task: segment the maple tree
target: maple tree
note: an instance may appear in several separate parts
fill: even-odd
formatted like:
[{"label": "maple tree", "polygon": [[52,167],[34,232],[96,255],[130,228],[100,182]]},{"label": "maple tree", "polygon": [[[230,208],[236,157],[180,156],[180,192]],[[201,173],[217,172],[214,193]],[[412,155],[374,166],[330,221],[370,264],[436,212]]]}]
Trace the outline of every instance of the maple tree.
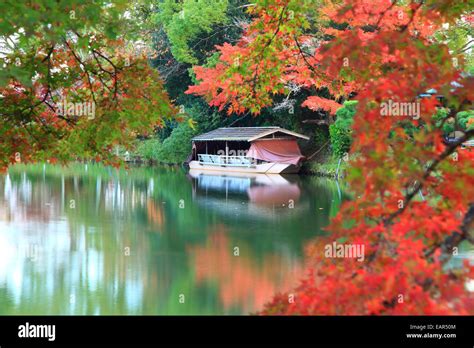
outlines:
[{"label": "maple tree", "polygon": [[[186,93],[200,95],[209,100],[210,105],[219,107],[220,110],[226,109],[228,114],[236,113],[240,114],[248,110],[258,115],[263,108],[272,104],[272,96],[286,92],[288,85],[293,84],[309,89],[325,90],[335,98],[340,98],[352,91],[352,83],[330,74],[330,72],[317,69],[317,58],[314,53],[320,41],[324,36],[317,9],[321,1],[305,1],[258,1],[248,10],[251,15],[256,17],[246,30],[245,34],[235,46],[225,43],[218,47],[220,58],[215,67],[195,67],[194,71],[199,84],[190,87]],[[334,113],[341,105],[333,100],[319,96],[309,96],[302,105],[313,110],[322,109]]]},{"label": "maple tree", "polygon": [[[355,199],[345,203],[328,228],[328,237],[317,240],[308,247],[309,263],[308,273],[298,288],[290,292],[295,301],[289,301],[289,293],[277,295],[262,311],[266,314],[474,314],[474,293],[467,288],[474,277],[474,267],[466,262],[463,267],[449,267],[448,261],[456,254],[461,243],[474,242],[472,227],[474,219],[474,152],[459,147],[474,134],[473,128],[467,128],[462,137],[448,144],[443,143],[443,124],[460,113],[472,109],[474,94],[474,78],[465,72],[465,51],[450,51],[445,42],[436,40],[435,35],[447,24],[462,22],[472,25],[473,3],[468,1],[434,0],[418,1],[360,0],[327,1],[261,0],[248,9],[254,18],[237,45],[225,44],[217,48],[221,58],[214,67],[194,67],[198,84],[189,88],[188,93],[203,96],[213,105],[231,114],[249,111],[258,115],[264,107],[271,105],[275,95],[288,93],[292,84],[300,85],[311,93],[303,105],[313,110],[320,109],[335,112],[338,107],[337,103],[354,95],[358,103],[352,126],[351,158],[348,180]],[[325,256],[325,246],[334,242],[364,246],[366,256],[363,263],[351,258],[330,258]],[[418,117],[382,116],[380,106],[390,100],[395,103],[413,103],[421,108]],[[434,97],[417,98],[428,89],[435,89],[442,99]],[[449,110],[441,119],[433,116],[442,105]],[[315,95],[314,91],[325,92],[328,98]]]},{"label": "maple tree", "polygon": [[[172,118],[175,113],[157,72],[149,66],[145,50],[146,40],[142,35],[140,25],[133,20],[134,7],[128,1],[98,1],[90,2],[76,1],[60,2],[44,0],[33,2],[23,2],[5,1],[0,4],[0,65],[0,169],[5,169],[10,163],[43,160],[64,162],[74,158],[102,160],[106,163],[118,164],[115,145],[129,146],[138,134],[145,134],[166,120]],[[90,113],[83,115],[86,108]]]}]

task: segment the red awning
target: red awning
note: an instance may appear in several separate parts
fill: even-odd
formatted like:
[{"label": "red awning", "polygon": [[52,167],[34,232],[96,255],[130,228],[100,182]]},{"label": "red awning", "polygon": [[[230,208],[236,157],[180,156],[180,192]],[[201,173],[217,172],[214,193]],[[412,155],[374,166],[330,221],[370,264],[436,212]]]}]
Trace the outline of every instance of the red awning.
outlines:
[{"label": "red awning", "polygon": [[304,157],[301,153],[297,141],[293,139],[291,140],[259,140],[252,142],[251,146],[247,154],[247,157],[258,159],[270,162],[284,163],[297,165]]}]

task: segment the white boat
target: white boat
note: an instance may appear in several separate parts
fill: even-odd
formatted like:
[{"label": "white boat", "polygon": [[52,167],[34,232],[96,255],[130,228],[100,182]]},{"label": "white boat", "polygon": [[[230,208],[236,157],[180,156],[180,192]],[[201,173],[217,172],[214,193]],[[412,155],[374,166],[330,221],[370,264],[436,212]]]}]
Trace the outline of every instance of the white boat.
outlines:
[{"label": "white boat", "polygon": [[309,137],[278,127],[232,127],[230,128],[220,128],[193,138],[193,151],[188,162],[190,169],[202,171],[206,170],[223,172],[276,174],[297,173],[300,169],[303,158],[296,139],[308,140]]},{"label": "white boat", "polygon": [[252,173],[240,173],[236,172],[228,173],[206,170],[201,171],[190,169],[188,177],[192,183],[193,193],[193,200],[207,209],[216,211],[220,214],[233,217],[244,215],[255,220],[282,219],[289,217],[294,217],[310,209],[309,202],[302,198],[301,183],[297,175],[287,175]]}]

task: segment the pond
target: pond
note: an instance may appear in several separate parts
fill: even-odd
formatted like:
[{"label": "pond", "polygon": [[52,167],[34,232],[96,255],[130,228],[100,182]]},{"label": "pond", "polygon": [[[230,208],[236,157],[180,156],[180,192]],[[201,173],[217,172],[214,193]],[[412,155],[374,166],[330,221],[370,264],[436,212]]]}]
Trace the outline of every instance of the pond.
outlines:
[{"label": "pond", "polygon": [[278,292],[291,290],[303,275],[305,262],[305,245],[323,234],[323,229],[337,212],[345,195],[336,181],[312,177],[268,175],[243,176],[235,175],[230,176],[208,173],[189,173],[178,167],[141,167],[123,170],[90,164],[73,164],[66,166],[41,165],[17,165],[10,168],[8,173],[0,176],[0,314],[102,314],[154,314],[166,315],[189,314],[244,314],[255,313]]}]

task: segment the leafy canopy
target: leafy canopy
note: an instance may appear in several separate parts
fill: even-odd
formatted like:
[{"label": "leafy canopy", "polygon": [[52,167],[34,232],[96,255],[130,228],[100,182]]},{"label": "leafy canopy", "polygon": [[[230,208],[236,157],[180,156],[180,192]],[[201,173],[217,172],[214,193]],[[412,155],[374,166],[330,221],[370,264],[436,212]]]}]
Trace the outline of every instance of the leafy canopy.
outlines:
[{"label": "leafy canopy", "polygon": [[166,0],[158,4],[158,11],[155,15],[155,20],[157,24],[165,26],[164,27],[171,45],[171,50],[173,55],[178,62],[196,64],[198,61],[193,51],[194,49],[188,45],[202,33],[210,33],[214,25],[219,24],[226,23],[228,18],[226,14],[228,4],[228,0],[186,0],[179,2],[172,0]]},{"label": "leafy canopy", "polygon": [[[92,2],[75,0],[64,2],[43,0],[32,2],[3,1],[0,5],[0,41],[1,45],[0,62],[0,168],[4,168],[8,163],[40,160],[65,161],[75,157],[90,158],[117,163],[113,149],[118,144],[128,145],[138,134],[147,133],[164,120],[173,117],[174,111],[157,73],[149,67],[145,55],[140,53],[137,44],[144,44],[140,26],[128,15],[134,10],[129,2],[120,0],[112,2],[99,0]],[[86,109],[90,111],[85,118],[82,111]]]}]

